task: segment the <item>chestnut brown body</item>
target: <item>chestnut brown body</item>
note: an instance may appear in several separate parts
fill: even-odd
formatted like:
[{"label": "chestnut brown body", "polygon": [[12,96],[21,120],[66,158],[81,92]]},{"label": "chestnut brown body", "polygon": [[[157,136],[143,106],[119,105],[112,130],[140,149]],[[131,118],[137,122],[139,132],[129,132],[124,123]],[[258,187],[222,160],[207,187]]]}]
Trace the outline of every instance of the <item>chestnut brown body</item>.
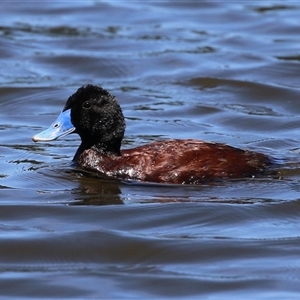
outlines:
[{"label": "chestnut brown body", "polygon": [[243,150],[219,143],[209,143],[198,140],[187,139],[189,140],[168,140],[155,142],[142,146],[137,147],[133,149],[121,150],[121,156],[102,154],[95,150],[91,149],[85,150],[79,157],[78,163],[83,168],[91,171],[95,171],[101,174],[127,180],[135,180],[149,182],[180,184],[198,184],[210,182],[217,180],[252,177],[264,171],[271,162],[269,158],[264,154]]}]

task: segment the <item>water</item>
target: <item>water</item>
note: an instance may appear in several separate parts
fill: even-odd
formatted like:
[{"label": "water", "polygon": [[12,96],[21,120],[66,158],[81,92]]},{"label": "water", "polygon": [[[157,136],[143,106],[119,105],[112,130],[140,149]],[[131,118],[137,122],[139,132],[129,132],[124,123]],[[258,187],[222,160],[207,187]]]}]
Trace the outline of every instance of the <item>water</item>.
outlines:
[{"label": "water", "polygon": [[[246,296],[257,299],[298,299],[300,290],[299,228],[300,181],[298,128],[300,123],[299,22],[300,5],[295,1],[287,1],[281,4],[274,0],[253,2],[173,1],[157,2],[123,1],[92,1],[37,3],[29,2],[12,5],[8,0],[1,3],[0,48],[0,140],[0,271],[0,295],[4,298],[114,299],[139,298],[240,299]],[[195,186],[147,185],[97,179],[76,169],[71,162],[80,141],[75,134],[51,143],[32,143],[31,137],[48,126],[57,116],[69,95],[86,83],[99,84],[117,96],[126,115],[127,128],[123,147],[132,147],[163,138],[195,138],[226,143],[234,146],[263,152],[276,158],[282,165],[277,176],[225,182],[213,185]]]}]

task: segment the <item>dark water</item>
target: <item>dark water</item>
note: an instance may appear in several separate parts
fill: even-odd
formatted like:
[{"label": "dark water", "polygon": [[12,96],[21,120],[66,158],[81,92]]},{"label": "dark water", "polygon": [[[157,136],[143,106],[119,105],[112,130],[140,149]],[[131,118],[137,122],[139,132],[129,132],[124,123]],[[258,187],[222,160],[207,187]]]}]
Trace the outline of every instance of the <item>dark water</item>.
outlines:
[{"label": "dark water", "polygon": [[[1,2],[0,45],[0,140],[0,294],[2,298],[101,299],[153,298],[240,299],[246,297],[256,299],[299,299],[300,285],[300,180],[298,128],[300,124],[300,4],[296,1],[222,1],[136,1],[18,2],[15,6],[8,1]],[[282,163],[278,176],[226,182],[209,186],[173,186],[137,185],[94,178],[80,172],[70,163],[80,140],[74,135],[50,143],[34,144],[30,137],[47,127],[58,114],[68,96],[80,86],[87,83],[100,84],[118,97],[126,115],[127,127],[124,148],[163,138],[196,138],[227,143],[239,147],[257,150],[273,156]]]}]

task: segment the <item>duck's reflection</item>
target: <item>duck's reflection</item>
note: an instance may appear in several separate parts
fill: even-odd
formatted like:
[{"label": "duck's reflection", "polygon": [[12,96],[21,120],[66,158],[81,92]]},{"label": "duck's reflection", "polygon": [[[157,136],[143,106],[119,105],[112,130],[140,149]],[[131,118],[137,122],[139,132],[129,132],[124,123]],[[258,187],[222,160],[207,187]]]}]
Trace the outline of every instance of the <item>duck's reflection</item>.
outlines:
[{"label": "duck's reflection", "polygon": [[75,171],[77,177],[81,187],[74,192],[74,202],[70,203],[70,205],[107,205],[124,204],[120,196],[121,192],[120,185],[122,184],[117,180],[102,176],[99,179],[99,177],[84,171]]}]

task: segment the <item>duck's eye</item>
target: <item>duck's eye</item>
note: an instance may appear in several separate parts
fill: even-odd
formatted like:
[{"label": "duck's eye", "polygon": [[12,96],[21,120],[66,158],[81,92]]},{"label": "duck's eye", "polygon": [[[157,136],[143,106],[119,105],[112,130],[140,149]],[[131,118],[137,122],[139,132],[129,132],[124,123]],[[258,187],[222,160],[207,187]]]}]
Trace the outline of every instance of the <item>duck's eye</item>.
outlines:
[{"label": "duck's eye", "polygon": [[92,107],[92,103],[90,101],[86,101],[82,104],[82,108],[86,109],[90,109]]}]

